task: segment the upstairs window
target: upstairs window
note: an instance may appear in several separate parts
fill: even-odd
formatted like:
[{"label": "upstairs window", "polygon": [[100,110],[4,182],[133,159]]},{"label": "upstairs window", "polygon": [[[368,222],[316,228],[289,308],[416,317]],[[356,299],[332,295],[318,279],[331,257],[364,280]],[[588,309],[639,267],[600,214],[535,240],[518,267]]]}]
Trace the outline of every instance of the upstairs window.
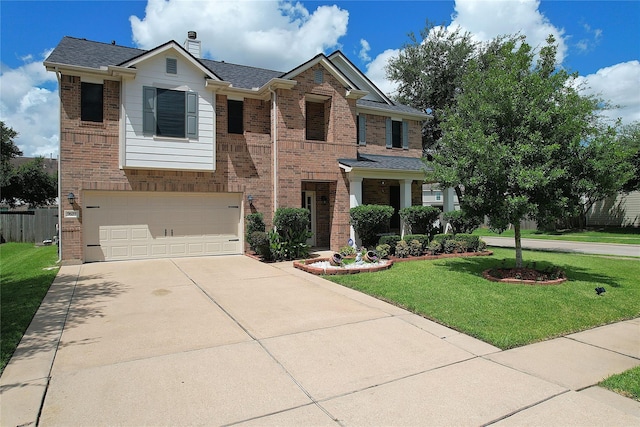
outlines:
[{"label": "upstairs window", "polygon": [[392,123],[392,147],[395,148],[402,148],[402,122],[393,120]]},{"label": "upstairs window", "polygon": [[81,120],[91,122],[103,122],[103,84],[98,84],[83,82],[81,82]]},{"label": "upstairs window", "polygon": [[198,98],[197,93],[150,87],[143,87],[143,129],[145,134],[151,134],[157,136],[179,138],[184,138],[197,137],[197,106]]},{"label": "upstairs window", "polygon": [[386,118],[386,148],[396,148],[409,149],[409,123],[406,121],[397,120],[393,120],[390,118]]},{"label": "upstairs window", "polygon": [[228,133],[237,134],[243,134],[243,101],[231,100],[227,100],[228,120]]}]

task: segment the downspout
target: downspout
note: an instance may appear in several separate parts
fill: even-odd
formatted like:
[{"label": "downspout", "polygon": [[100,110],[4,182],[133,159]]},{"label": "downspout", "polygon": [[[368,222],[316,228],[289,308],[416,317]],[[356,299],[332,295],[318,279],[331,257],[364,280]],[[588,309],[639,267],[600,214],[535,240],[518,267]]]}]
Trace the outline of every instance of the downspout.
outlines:
[{"label": "downspout", "polygon": [[58,177],[58,221],[56,229],[58,240],[58,257],[57,264],[61,263],[62,259],[62,231],[61,233],[63,215],[62,215],[61,170],[61,121],[60,119],[62,107],[61,92],[61,73],[56,66],[55,73],[58,81],[59,109],[58,119],[59,123],[58,136],[59,136],[58,149],[58,169],[57,173]]},{"label": "downspout", "polygon": [[269,90],[271,94],[272,104],[272,123],[273,145],[273,193],[272,214],[272,218],[274,218],[277,207],[277,198],[278,194],[277,189],[278,185],[278,161],[277,138],[277,96],[275,91],[269,86]]}]

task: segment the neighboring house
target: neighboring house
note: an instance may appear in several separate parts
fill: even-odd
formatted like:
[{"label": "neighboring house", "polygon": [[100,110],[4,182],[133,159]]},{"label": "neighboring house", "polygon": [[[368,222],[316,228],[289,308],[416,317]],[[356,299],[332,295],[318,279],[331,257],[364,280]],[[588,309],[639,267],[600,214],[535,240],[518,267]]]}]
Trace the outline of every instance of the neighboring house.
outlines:
[{"label": "neighboring house", "polygon": [[[422,204],[426,206],[431,206],[439,208],[444,211],[456,210],[460,209],[458,198],[454,191],[451,189],[441,189],[438,183],[427,183],[422,185]],[[447,203],[451,204],[448,210],[444,208]],[[452,199],[449,201],[448,197]]]},{"label": "neighboring house", "polygon": [[[60,133],[61,200],[61,257],[67,262],[230,254],[244,253],[244,217],[251,212],[262,212],[268,228],[277,207],[302,207],[310,209],[313,246],[337,249],[355,236],[349,224],[349,208],[362,204],[389,204],[397,209],[422,203],[421,123],[428,117],[418,110],[392,102],[339,51],[328,56],[320,54],[286,73],[199,58],[201,48],[194,32],[190,32],[183,46],[172,40],[148,51],[68,37],[63,38],[43,64],[58,76],[61,104]],[[400,229],[399,218],[395,214],[393,228]],[[73,205],[66,199],[73,192]]]},{"label": "neighboring house", "polygon": [[610,197],[595,203],[587,214],[587,227],[599,226],[620,227],[640,227],[640,191],[634,191],[629,193],[619,193],[615,196]]}]

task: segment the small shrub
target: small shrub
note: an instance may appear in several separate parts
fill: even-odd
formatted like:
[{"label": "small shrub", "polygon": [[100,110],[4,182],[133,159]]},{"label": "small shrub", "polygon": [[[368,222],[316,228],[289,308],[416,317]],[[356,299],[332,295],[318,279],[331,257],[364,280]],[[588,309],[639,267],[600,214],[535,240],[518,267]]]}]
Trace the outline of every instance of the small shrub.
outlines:
[{"label": "small shrub", "polygon": [[366,247],[374,247],[378,241],[378,234],[388,232],[390,220],[394,210],[392,206],[374,205],[361,205],[350,209],[350,222],[356,232],[362,241],[362,244]]},{"label": "small shrub", "polygon": [[414,240],[418,240],[421,244],[423,250],[427,248],[429,242],[429,238],[428,235],[420,234],[412,234],[410,235],[405,235],[403,239],[409,243]]},{"label": "small shrub", "polygon": [[459,249],[459,245],[457,241],[453,239],[447,239],[442,243],[443,251],[444,253],[449,254],[455,253]]},{"label": "small shrub", "polygon": [[273,259],[271,255],[269,235],[263,231],[254,231],[249,238],[250,240],[249,244],[253,247],[256,253],[260,256],[266,261],[270,261]]},{"label": "small shrub", "polygon": [[380,258],[385,258],[386,260],[390,254],[390,250],[391,248],[389,244],[381,244],[376,247],[376,250]]},{"label": "small shrub", "polygon": [[430,234],[433,227],[433,223],[437,220],[441,212],[439,209],[431,206],[409,206],[411,207],[406,207],[399,210],[399,214],[403,222],[408,226],[412,233],[417,234]]},{"label": "small shrub", "polygon": [[439,254],[443,252],[442,243],[434,240],[430,242],[427,248],[427,250],[431,255],[435,255]]},{"label": "small shrub", "polygon": [[270,235],[272,246],[272,252],[276,260],[284,260],[304,258],[309,254],[309,245],[306,243],[311,234],[308,230],[309,222],[309,210],[302,208],[278,208],[275,213],[273,222],[279,238]]},{"label": "small shrub", "polygon": [[402,240],[397,243],[396,248],[395,255],[400,258],[405,258],[409,256],[410,254],[410,250],[409,245],[406,241]]},{"label": "small shrub", "polygon": [[457,241],[461,242],[461,246],[465,246],[465,251],[473,252],[477,252],[480,242],[479,236],[468,234],[458,234],[454,237]]},{"label": "small shrub", "polygon": [[419,240],[415,239],[409,242],[409,253],[411,256],[415,256],[417,257],[422,255],[423,251],[423,246],[422,244]]},{"label": "small shrub", "polygon": [[432,239],[432,241],[442,244],[447,240],[453,240],[454,238],[454,236],[450,234],[436,234]]},{"label": "small shrub", "polygon": [[263,218],[263,214],[258,212],[259,213],[253,213],[246,216],[246,239],[252,249],[256,250],[256,246],[251,243],[252,236],[255,231],[266,232],[266,226]]},{"label": "small shrub", "polygon": [[347,245],[345,245],[339,249],[339,252],[342,257],[347,257],[352,256],[356,254],[356,250],[354,247]]},{"label": "small shrub", "polygon": [[379,242],[380,245],[384,244],[388,244],[390,247],[390,253],[392,256],[395,252],[395,248],[398,242],[402,240],[401,236],[399,235],[385,235],[380,237]]}]

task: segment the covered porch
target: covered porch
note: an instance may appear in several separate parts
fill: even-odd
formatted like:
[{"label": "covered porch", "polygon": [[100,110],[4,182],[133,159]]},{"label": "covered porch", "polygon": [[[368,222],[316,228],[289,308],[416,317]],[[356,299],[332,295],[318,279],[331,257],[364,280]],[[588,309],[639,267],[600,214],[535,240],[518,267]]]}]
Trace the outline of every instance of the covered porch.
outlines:
[{"label": "covered porch", "polygon": [[[401,235],[405,232],[398,213],[400,209],[415,205],[422,205],[422,186],[425,176],[426,167],[420,158],[380,155],[358,154],[357,159],[339,159],[339,165],[346,173],[349,183],[350,208],[367,204],[388,205],[394,207],[394,213],[391,220],[390,231]],[[350,225],[350,238],[359,243],[354,230]]]}]

